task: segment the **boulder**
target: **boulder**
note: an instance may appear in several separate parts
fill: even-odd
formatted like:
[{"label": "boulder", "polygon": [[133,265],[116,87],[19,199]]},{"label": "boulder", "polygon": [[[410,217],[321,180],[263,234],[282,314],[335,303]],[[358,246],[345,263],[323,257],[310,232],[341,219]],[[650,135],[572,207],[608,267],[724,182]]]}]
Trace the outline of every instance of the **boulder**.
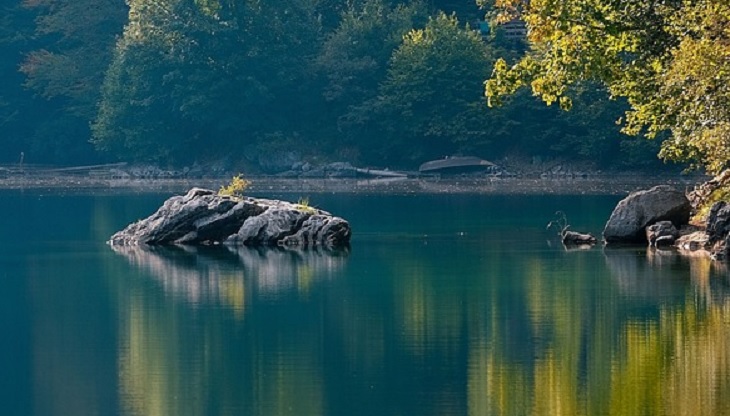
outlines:
[{"label": "boulder", "polygon": [[305,247],[318,245],[338,247],[347,245],[349,241],[351,232],[349,225],[346,221],[341,218],[327,215],[312,215],[305,220],[294,234],[284,237],[282,241],[283,245],[290,246],[298,246]]},{"label": "boulder", "polygon": [[730,252],[729,248],[730,246],[730,204],[725,201],[720,201],[713,204],[707,218],[705,233],[706,232],[710,249],[710,254],[713,259],[720,260],[724,260],[728,259]]},{"label": "boulder", "polygon": [[606,243],[646,243],[647,239],[645,231],[646,227],[660,221],[670,221],[677,227],[687,224],[689,220],[691,207],[685,194],[667,185],[660,185],[647,190],[638,191],[630,194],[615,207],[603,231],[603,237]]},{"label": "boulder", "polygon": [[705,230],[708,235],[710,244],[723,239],[730,233],[730,205],[725,201],[719,201],[712,205],[707,218]]},{"label": "boulder", "polygon": [[563,244],[567,246],[574,245],[592,245],[596,244],[597,240],[594,236],[590,234],[586,234],[573,231],[564,231],[562,234],[562,240]]},{"label": "boulder", "polygon": [[301,247],[311,247],[318,246],[330,248],[344,247],[349,244],[351,230],[348,222],[325,211],[284,201],[224,196],[210,190],[193,188],[186,195],[170,197],[153,215],[134,223],[113,235],[109,241],[110,245],[173,245],[177,244],[198,245],[224,243],[234,245],[262,246],[295,245]]},{"label": "boulder", "polygon": [[700,251],[709,254],[713,260],[726,261],[730,258],[730,203],[723,201],[719,201],[712,205],[703,230],[700,230],[681,236],[675,244],[679,249],[688,252]]},{"label": "boulder", "polygon": [[707,233],[703,230],[698,230],[681,236],[676,240],[675,245],[678,249],[685,251],[690,252],[701,250],[705,250],[709,248],[708,237]]},{"label": "boulder", "polygon": [[674,244],[677,238],[679,238],[679,232],[671,221],[660,221],[646,227],[646,237],[651,247],[657,247],[670,246]]}]

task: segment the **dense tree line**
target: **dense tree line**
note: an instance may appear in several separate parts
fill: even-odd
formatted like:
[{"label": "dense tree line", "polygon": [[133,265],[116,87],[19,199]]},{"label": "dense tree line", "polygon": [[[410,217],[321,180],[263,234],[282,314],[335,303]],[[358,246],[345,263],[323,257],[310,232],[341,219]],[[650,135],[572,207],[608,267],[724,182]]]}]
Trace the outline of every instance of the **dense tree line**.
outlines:
[{"label": "dense tree line", "polygon": [[632,134],[643,134],[649,138],[668,137],[662,144],[660,156],[667,160],[686,162],[715,173],[729,167],[730,155],[730,6],[726,0],[625,0],[620,2],[605,0],[499,0],[494,19],[508,20],[519,14],[530,27],[529,39],[534,48],[511,67],[506,60],[497,61],[495,74],[487,84],[487,93],[494,104],[499,104],[502,98],[526,85],[547,103],[558,102],[565,108],[571,105],[571,86],[589,81],[603,84],[612,97],[625,99],[629,105],[623,121],[623,131]]},{"label": "dense tree line", "polygon": [[508,154],[588,160],[603,166],[637,166],[655,163],[657,143],[641,142],[621,135],[615,122],[628,107],[625,101],[610,101],[603,86],[586,81],[572,86],[573,108],[569,113],[544,105],[528,93],[516,94],[498,109],[488,109],[482,86],[498,56],[515,63],[527,49],[525,42],[503,38],[497,24],[486,38],[474,30],[474,20],[484,17],[485,10],[464,3],[378,0],[339,1],[137,0],[25,0],[8,8],[0,21],[0,51],[4,84],[0,92],[1,162],[12,162],[24,151],[27,161],[53,163],[123,160],[179,164],[227,159],[233,164],[254,164],[259,157],[293,150],[310,159],[345,160],[360,164],[411,168],[426,160],[456,154],[472,154],[493,160]]}]

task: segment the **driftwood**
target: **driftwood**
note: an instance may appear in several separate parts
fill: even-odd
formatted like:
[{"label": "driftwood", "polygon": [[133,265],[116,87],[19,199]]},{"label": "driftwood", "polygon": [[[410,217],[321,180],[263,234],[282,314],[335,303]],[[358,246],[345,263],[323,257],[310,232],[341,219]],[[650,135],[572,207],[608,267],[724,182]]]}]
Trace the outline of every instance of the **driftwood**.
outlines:
[{"label": "driftwood", "polygon": [[404,178],[408,175],[404,173],[385,170],[367,169],[359,168],[354,169],[357,173],[371,176],[382,177]]},{"label": "driftwood", "polygon": [[561,237],[561,242],[566,246],[585,246],[597,244],[597,239],[592,235],[588,233],[581,233],[567,230],[570,226],[567,222],[567,218],[564,212],[560,211],[555,212],[556,218],[548,223],[546,229],[557,228],[559,236]]}]

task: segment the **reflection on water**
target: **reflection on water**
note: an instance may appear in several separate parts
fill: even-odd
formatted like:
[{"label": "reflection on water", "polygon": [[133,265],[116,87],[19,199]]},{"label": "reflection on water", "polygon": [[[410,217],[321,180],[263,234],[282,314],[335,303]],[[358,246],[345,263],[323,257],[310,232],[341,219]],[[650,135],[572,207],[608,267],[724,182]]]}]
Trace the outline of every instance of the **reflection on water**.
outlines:
[{"label": "reflection on water", "polygon": [[627,296],[642,298],[655,301],[673,295],[682,296],[681,288],[686,282],[685,276],[671,273],[673,267],[681,268],[687,264],[686,259],[679,257],[674,251],[649,249],[643,247],[633,248],[620,248],[616,249],[608,247],[603,250],[606,264],[621,293]]},{"label": "reflection on water", "polygon": [[[609,293],[587,297],[576,293],[585,284],[574,280],[568,286],[557,281],[545,263],[533,270],[527,292],[532,328],[522,347],[530,350],[534,356],[520,359],[510,358],[511,352],[495,341],[507,335],[511,329],[497,322],[488,323],[469,349],[469,414],[528,415],[709,415],[730,414],[730,299],[726,273],[723,268],[715,269],[702,257],[682,257],[671,251],[625,250],[604,251],[608,271],[620,297],[613,296],[611,287],[602,287]],[[601,279],[602,269],[595,269],[593,273],[581,275],[579,279]]]},{"label": "reflection on water", "polygon": [[[7,414],[72,415],[374,415],[730,415],[730,283],[727,270],[701,257],[682,257],[673,252],[633,248],[566,251],[561,245],[547,246],[543,219],[532,221],[536,205],[550,214],[564,207],[576,207],[575,226],[589,231],[601,228],[605,216],[586,213],[610,211],[614,202],[601,199],[497,198],[492,196],[404,197],[333,196],[320,204],[346,214],[357,230],[350,253],[214,247],[163,248],[115,247],[115,253],[101,242],[123,221],[115,215],[116,201],[73,200],[67,204],[83,211],[93,224],[70,227],[52,245],[0,240],[6,284],[0,294],[7,328],[29,328],[13,332],[0,346],[9,380],[24,380],[16,396],[33,403],[3,409]],[[59,202],[26,200],[31,209],[17,211],[42,216]],[[83,229],[98,237],[93,243],[76,231]],[[135,216],[140,208],[127,207],[124,217]],[[42,224],[34,215],[22,223]],[[41,235],[41,230],[29,229],[28,235]]]},{"label": "reflection on water", "polygon": [[202,247],[185,246],[163,247],[127,246],[111,245],[114,252],[124,256],[131,264],[149,273],[151,277],[160,283],[166,292],[180,297],[194,305],[202,302],[227,304],[237,310],[244,308],[245,286],[253,287],[259,295],[275,296],[294,289],[300,293],[306,293],[315,280],[328,280],[342,269],[347,259],[348,251],[315,250],[300,250],[281,248],[251,248],[243,246],[224,246]]},{"label": "reflection on water", "polygon": [[712,261],[707,255],[699,253],[680,253],[673,249],[639,248],[630,249],[614,249],[606,248],[603,252],[607,266],[622,293],[626,296],[657,300],[674,296],[680,301],[686,294],[683,289],[690,281],[695,296],[699,302],[723,302],[730,293],[727,286],[729,273],[726,264]]},{"label": "reflection on water", "polygon": [[[257,302],[290,294],[308,295],[314,285],[336,277],[347,262],[347,253],[315,250],[301,251],[282,249],[252,249],[244,247],[133,247],[112,248],[163,288],[164,297],[160,299],[137,285],[130,287],[133,293],[122,298],[119,356],[120,387],[125,410],[132,415],[200,415],[204,414],[323,415],[322,366],[320,348],[322,341],[310,316],[302,319],[282,311],[266,311],[267,305],[260,303],[249,315],[243,313],[252,297]],[[192,308],[178,308],[179,300]],[[231,310],[234,321],[228,321]]]}]

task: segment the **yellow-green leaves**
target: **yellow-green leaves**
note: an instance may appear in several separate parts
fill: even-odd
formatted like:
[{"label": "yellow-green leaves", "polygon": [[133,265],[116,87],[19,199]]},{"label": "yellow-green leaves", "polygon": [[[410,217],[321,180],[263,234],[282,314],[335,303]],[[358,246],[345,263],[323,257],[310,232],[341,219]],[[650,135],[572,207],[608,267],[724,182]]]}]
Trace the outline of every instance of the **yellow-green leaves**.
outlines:
[{"label": "yellow-green leaves", "polygon": [[233,177],[228,185],[223,186],[219,189],[218,194],[222,196],[234,196],[238,197],[242,196],[244,192],[248,187],[252,183],[246,179],[240,174]]},{"label": "yellow-green leaves", "polygon": [[631,134],[644,134],[652,138],[663,132],[670,132],[672,136],[659,156],[666,159],[690,162],[714,172],[726,167],[730,154],[730,140],[727,126],[730,121],[730,5],[726,0],[709,0],[648,2],[644,0],[531,0],[495,0],[495,5],[504,13],[514,13],[517,9],[528,26],[532,51],[511,67],[499,60],[491,77],[484,87],[491,106],[500,104],[504,96],[512,94],[520,87],[529,85],[533,93],[548,104],[559,101],[561,108],[570,108],[570,99],[565,96],[566,86],[587,80],[602,82],[614,97],[625,97],[632,108],[625,116],[624,132]]}]

